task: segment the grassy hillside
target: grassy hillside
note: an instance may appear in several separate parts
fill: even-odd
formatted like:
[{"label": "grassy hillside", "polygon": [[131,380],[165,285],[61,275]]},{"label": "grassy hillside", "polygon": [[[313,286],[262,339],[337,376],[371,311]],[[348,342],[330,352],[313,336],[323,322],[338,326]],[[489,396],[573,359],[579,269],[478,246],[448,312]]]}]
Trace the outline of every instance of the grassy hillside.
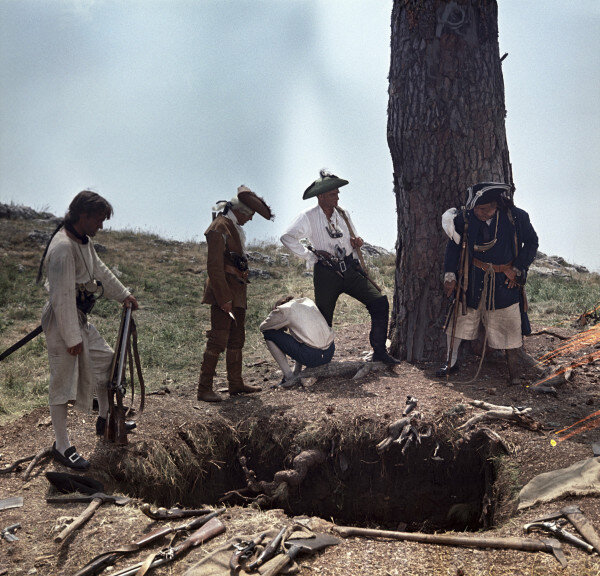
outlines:
[{"label": "grassy hillside", "polygon": [[[129,231],[109,232],[100,231],[94,242],[103,246],[100,257],[133,291],[142,306],[136,317],[140,339],[140,350],[148,388],[155,389],[166,386],[173,390],[178,384],[197,380],[207,327],[209,308],[201,303],[206,272],[206,247],[205,243],[167,241],[155,235]],[[48,233],[55,227],[51,222],[39,220],[5,220],[0,220],[0,350],[4,350],[38,325],[42,306],[46,299],[45,290],[34,283],[43,247],[38,236],[31,236],[33,229]],[[285,294],[313,296],[312,278],[306,274],[303,262],[288,256],[283,247],[267,244],[249,247],[252,257],[251,268],[259,272],[250,279],[245,363],[261,362],[266,352],[258,327],[278,297]],[[32,408],[46,403],[49,378],[43,334],[0,364],[0,424],[9,421]],[[552,278],[531,273],[528,288],[532,320],[535,324],[550,325],[571,321],[600,302],[600,278],[597,274],[574,273],[566,278]],[[115,302],[100,300],[90,318],[109,342],[114,345],[119,319],[119,307]],[[343,334],[343,326],[368,322],[368,316],[363,307],[352,298],[342,297],[338,304],[335,328],[338,334]],[[375,279],[390,297],[393,291],[394,256],[375,256],[370,263]]]}]

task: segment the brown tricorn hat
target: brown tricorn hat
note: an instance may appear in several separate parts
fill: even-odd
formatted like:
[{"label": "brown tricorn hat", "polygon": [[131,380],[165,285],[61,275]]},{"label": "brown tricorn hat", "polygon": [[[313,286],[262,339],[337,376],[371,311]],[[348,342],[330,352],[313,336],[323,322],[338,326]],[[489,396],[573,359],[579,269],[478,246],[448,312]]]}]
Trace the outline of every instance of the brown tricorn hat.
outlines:
[{"label": "brown tricorn hat", "polygon": [[271,209],[263,199],[250,190],[247,186],[242,185],[238,187],[238,192],[237,196],[240,202],[244,204],[244,205],[268,220],[274,219],[274,214]]}]

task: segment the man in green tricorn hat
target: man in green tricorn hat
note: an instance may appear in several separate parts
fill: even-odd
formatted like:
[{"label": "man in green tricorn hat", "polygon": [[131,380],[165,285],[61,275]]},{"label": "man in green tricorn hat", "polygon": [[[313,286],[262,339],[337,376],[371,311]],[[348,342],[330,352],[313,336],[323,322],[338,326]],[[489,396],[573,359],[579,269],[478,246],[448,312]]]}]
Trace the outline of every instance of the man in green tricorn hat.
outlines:
[{"label": "man in green tricorn hat", "polygon": [[[400,362],[388,354],[386,348],[389,308],[388,300],[381,290],[369,277],[365,268],[360,249],[364,242],[362,238],[355,235],[355,229],[348,214],[338,205],[339,188],[348,184],[347,181],[321,169],[320,176],[304,192],[303,199],[317,197],[317,205],[301,213],[288,228],[281,238],[282,243],[293,253],[307,261],[307,265],[313,266],[313,278],[316,304],[330,326],[332,325],[334,311],[338,297],[343,293],[350,295],[365,305],[371,316],[370,342],[374,352],[372,360],[395,365]],[[301,243],[303,239],[309,241],[308,245]]]}]

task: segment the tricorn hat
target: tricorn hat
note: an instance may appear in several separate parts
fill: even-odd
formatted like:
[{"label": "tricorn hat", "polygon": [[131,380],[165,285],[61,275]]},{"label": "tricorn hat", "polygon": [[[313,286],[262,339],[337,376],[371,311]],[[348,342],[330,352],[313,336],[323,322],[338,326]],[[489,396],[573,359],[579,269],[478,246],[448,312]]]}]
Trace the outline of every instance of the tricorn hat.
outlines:
[{"label": "tricorn hat", "polygon": [[467,189],[467,197],[466,208],[469,210],[473,209],[476,205],[489,203],[503,199],[510,200],[512,189],[512,185],[495,182],[481,182],[472,186]]},{"label": "tricorn hat", "polygon": [[311,184],[303,193],[303,199],[306,199],[318,196],[322,194],[339,188],[348,184],[349,182],[325,171],[321,169],[320,173],[320,177]]},{"label": "tricorn hat", "polygon": [[268,220],[273,219],[274,215],[271,209],[263,199],[250,190],[247,186],[242,185],[238,187],[238,192],[237,197],[241,203],[255,212],[256,212],[264,218]]}]

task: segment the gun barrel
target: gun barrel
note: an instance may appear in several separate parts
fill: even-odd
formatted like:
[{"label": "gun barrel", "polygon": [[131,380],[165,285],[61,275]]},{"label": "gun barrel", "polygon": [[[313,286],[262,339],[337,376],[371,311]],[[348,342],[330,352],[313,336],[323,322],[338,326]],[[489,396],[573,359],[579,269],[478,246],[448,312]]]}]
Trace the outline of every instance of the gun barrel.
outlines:
[{"label": "gun barrel", "polygon": [[127,307],[125,310],[125,314],[123,328],[122,332],[120,345],[118,367],[116,385],[117,391],[120,388],[127,349],[127,339],[129,335],[130,326],[131,318],[131,307]]}]

